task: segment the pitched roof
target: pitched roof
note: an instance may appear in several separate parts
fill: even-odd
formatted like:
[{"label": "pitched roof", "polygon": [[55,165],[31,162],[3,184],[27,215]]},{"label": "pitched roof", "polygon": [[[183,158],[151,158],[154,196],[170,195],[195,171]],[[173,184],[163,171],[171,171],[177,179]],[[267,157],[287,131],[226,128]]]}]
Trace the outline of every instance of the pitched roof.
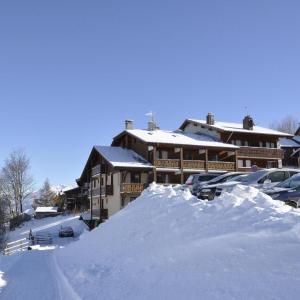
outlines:
[{"label": "pitched roof", "polygon": [[[282,138],[279,139],[279,144],[281,147],[288,148],[300,148],[300,143],[296,142],[294,139]],[[300,138],[299,141],[300,142]]]},{"label": "pitched roof", "polygon": [[182,128],[187,122],[191,122],[203,125],[212,128],[214,128],[220,131],[233,132],[239,132],[255,134],[263,134],[270,135],[283,136],[287,137],[292,135],[278,131],[271,129],[258,126],[254,126],[252,130],[248,130],[243,128],[243,124],[241,123],[237,123],[219,122],[215,122],[214,125],[208,125],[206,121],[204,120],[190,119],[186,119],[184,123],[182,124],[180,128]]},{"label": "pitched roof", "polygon": [[114,167],[126,167],[141,168],[145,168],[152,169],[153,167],[151,164],[135,152],[133,150],[121,148],[122,147],[104,146],[94,146],[94,150],[95,148],[99,153],[101,155]]},{"label": "pitched roof", "polygon": [[133,129],[124,131],[134,136],[147,143],[156,143],[178,145],[184,145],[205,147],[226,148],[235,149],[239,147],[229,144],[223,143],[215,140],[211,137],[204,135],[197,134],[191,133],[185,133],[181,131],[177,130],[178,131],[155,130],[151,131],[139,129]]},{"label": "pitched roof", "polygon": [[293,139],[299,143],[300,143],[300,136],[295,135],[293,138]]}]

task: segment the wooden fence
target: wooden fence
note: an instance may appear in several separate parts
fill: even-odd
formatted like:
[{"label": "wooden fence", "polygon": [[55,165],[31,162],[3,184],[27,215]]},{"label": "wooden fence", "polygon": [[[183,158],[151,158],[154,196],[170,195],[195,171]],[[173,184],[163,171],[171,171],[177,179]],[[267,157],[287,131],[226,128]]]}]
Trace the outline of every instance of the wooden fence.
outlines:
[{"label": "wooden fence", "polygon": [[7,244],[5,249],[4,250],[4,255],[10,255],[18,251],[24,251],[28,249],[29,245],[29,241],[25,238],[22,239],[8,243]]}]

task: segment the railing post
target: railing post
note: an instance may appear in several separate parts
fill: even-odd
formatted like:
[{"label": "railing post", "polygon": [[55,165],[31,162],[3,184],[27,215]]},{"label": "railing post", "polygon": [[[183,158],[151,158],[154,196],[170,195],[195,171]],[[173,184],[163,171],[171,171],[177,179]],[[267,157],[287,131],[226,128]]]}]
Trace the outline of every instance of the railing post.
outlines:
[{"label": "railing post", "polygon": [[184,169],[183,162],[183,149],[181,146],[180,151],[180,168],[181,184],[185,183],[184,182],[184,178],[183,167]]},{"label": "railing post", "polygon": [[155,164],[156,156],[156,146],[153,146],[153,167],[154,165],[153,174],[154,180],[152,181],[157,182],[157,172]]},{"label": "railing post", "polygon": [[235,170],[238,171],[238,150],[235,150]]},{"label": "railing post", "polygon": [[205,171],[208,172],[208,149],[205,149]]}]

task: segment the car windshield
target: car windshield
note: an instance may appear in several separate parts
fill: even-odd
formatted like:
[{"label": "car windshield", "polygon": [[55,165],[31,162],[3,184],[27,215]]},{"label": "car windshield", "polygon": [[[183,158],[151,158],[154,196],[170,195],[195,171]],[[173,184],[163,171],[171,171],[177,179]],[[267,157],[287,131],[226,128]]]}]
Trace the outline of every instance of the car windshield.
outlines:
[{"label": "car windshield", "polygon": [[197,175],[190,175],[186,181],[186,184],[192,184],[198,181],[199,182],[205,182],[210,180],[218,176],[217,174],[199,174]]},{"label": "car windshield", "polygon": [[246,176],[240,178],[239,181],[240,182],[251,182],[258,181],[260,178],[268,173],[268,171],[264,170],[259,170],[261,171],[257,171]]},{"label": "car windshield", "polygon": [[300,186],[300,175],[296,175],[292,176],[292,177],[277,185],[277,187],[286,188],[294,188]]},{"label": "car windshield", "polygon": [[217,175],[202,175],[198,177],[198,181],[209,181],[214,179]]},{"label": "car windshield", "polygon": [[[233,175],[235,177],[235,174],[227,173],[225,174],[223,174],[214,178],[207,183],[212,184],[221,182],[224,182],[232,178]],[[236,174],[237,177],[239,175],[237,174]]]},{"label": "car windshield", "polygon": [[238,176],[228,179],[230,180],[227,181],[233,181],[242,182],[244,177],[249,176],[247,174],[243,174]]},{"label": "car windshield", "polygon": [[195,175],[190,175],[186,181],[186,184],[191,184],[193,182],[194,176]]}]

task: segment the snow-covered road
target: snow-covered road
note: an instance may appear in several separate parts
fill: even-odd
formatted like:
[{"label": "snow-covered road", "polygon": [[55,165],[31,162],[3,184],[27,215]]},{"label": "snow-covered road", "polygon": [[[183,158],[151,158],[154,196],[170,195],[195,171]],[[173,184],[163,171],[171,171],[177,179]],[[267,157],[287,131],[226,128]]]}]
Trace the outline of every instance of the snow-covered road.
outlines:
[{"label": "snow-covered road", "polygon": [[[82,221],[78,220],[78,216],[60,216],[52,218],[47,218],[39,220],[34,219],[28,222],[24,223],[22,227],[17,229],[9,235],[10,241],[27,237],[30,229],[35,233],[46,233],[51,234],[54,243],[46,247],[34,246],[35,250],[16,253],[10,256],[4,256],[0,255],[0,299],[8,300],[13,299],[13,300],[40,299],[46,300],[51,299],[80,299],[73,291],[57,264],[55,253],[61,248],[77,240],[82,233],[88,228]],[[75,238],[58,238],[58,232],[61,226],[71,226],[75,234]]]},{"label": "snow-covered road", "polygon": [[42,251],[38,251],[24,252],[19,255],[17,261],[15,261],[5,274],[5,279],[8,283],[1,293],[1,299],[42,299],[46,300],[61,299],[79,299],[67,282],[57,265],[53,250],[46,250]]}]

